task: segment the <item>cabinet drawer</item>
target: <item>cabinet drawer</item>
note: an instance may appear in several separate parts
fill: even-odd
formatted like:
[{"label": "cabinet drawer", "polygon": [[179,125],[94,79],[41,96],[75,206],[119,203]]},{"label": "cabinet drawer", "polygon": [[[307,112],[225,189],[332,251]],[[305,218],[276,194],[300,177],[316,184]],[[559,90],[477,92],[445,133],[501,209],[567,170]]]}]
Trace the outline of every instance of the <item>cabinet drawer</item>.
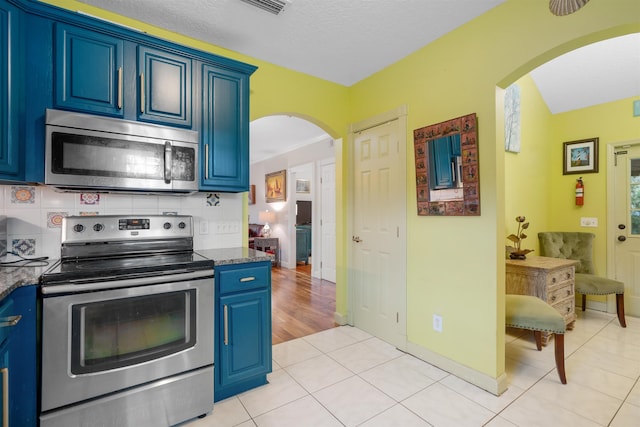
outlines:
[{"label": "cabinet drawer", "polygon": [[547,295],[547,302],[552,305],[568,297],[573,296],[574,292],[573,287],[573,282],[570,282],[565,285],[554,288],[550,288]]},{"label": "cabinet drawer", "polygon": [[554,271],[548,274],[547,279],[547,285],[552,286],[568,280],[574,280],[574,271],[573,267],[569,267]]},{"label": "cabinet drawer", "polygon": [[565,324],[575,320],[575,301],[573,297],[569,297],[571,298],[566,298],[552,305],[565,319]]},{"label": "cabinet drawer", "polygon": [[247,267],[232,269],[215,270],[215,274],[218,276],[220,285],[220,293],[224,294],[243,291],[265,287],[269,286],[270,280],[270,263],[263,266]]}]

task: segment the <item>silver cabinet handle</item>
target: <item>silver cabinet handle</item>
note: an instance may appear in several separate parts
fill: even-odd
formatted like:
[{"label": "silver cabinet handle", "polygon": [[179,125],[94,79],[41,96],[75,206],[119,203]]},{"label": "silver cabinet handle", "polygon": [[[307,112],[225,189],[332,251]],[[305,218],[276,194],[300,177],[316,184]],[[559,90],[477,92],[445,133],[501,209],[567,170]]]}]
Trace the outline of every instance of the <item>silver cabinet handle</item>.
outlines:
[{"label": "silver cabinet handle", "polygon": [[118,109],[122,109],[123,88],[123,68],[119,66],[118,71],[118,85],[117,92],[118,90],[117,107]]},{"label": "silver cabinet handle", "polygon": [[224,345],[228,345],[228,306],[225,304],[223,307],[223,319],[224,339]]},{"label": "silver cabinet handle", "polygon": [[3,411],[2,424],[3,427],[9,427],[9,368],[5,367],[0,369],[0,373],[2,376],[2,390],[3,396],[2,407]]},{"label": "silver cabinet handle", "polygon": [[0,327],[11,327],[17,325],[19,321],[20,321],[22,316],[20,315],[16,315],[14,316],[4,317],[0,318]]},{"label": "silver cabinet handle", "polygon": [[165,141],[164,156],[164,161],[165,165],[164,170],[164,180],[166,184],[171,183],[172,177],[172,147],[170,141]]},{"label": "silver cabinet handle", "polygon": [[209,153],[208,144],[205,144],[204,148],[205,150],[205,163],[204,161],[205,167],[205,179],[208,179],[209,177],[209,166],[208,168],[209,162]]},{"label": "silver cabinet handle", "polygon": [[255,277],[251,276],[247,277],[244,277],[240,279],[240,282],[246,282],[255,281],[256,279]]},{"label": "silver cabinet handle", "polygon": [[145,108],[145,89],[144,84],[145,82],[144,77],[144,73],[141,73],[140,76],[140,112],[144,114]]}]

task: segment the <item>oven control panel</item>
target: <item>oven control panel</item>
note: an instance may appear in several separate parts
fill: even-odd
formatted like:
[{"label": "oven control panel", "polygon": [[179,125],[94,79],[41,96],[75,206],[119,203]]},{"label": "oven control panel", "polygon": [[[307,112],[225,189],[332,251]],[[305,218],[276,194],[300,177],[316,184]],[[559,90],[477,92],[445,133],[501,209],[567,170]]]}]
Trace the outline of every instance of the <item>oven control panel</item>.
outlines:
[{"label": "oven control panel", "polygon": [[99,216],[71,216],[63,218],[61,239],[63,243],[88,242],[105,242],[117,240],[131,240],[165,238],[176,238],[193,237],[193,221],[191,216],[177,215],[156,215],[134,216],[101,215]]}]

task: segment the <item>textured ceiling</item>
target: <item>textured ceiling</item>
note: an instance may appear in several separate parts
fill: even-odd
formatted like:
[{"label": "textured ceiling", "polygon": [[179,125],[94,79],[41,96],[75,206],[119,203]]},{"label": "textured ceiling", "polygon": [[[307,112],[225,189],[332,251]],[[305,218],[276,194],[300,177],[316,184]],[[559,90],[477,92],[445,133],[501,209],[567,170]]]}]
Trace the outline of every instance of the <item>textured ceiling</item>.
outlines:
[{"label": "textured ceiling", "polygon": [[[220,46],[227,49],[340,84],[350,86],[404,57],[477,16],[501,4],[506,0],[284,0],[289,2],[278,16],[237,0],[79,0],[85,3]],[[640,96],[640,37],[635,35],[599,43],[570,53],[538,68],[531,74],[551,112],[558,113],[634,96]],[[301,141],[313,142],[325,135],[316,125],[282,116],[268,125],[253,123],[251,130],[252,163],[299,145]],[[270,126],[277,129],[278,124],[287,124],[286,130],[268,130]],[[546,0],[537,0],[541,7],[548,7]]]}]

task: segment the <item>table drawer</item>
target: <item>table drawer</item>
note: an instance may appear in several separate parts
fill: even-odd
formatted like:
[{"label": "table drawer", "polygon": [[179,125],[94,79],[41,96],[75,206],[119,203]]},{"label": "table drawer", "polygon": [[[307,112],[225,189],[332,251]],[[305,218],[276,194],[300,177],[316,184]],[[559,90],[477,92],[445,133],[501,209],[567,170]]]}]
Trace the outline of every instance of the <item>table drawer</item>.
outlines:
[{"label": "table drawer", "polygon": [[550,272],[547,276],[547,285],[552,286],[568,280],[574,280],[574,267],[565,268]]},{"label": "table drawer", "polygon": [[218,278],[220,285],[220,293],[223,294],[261,288],[269,286],[270,282],[270,264],[266,264],[249,267],[245,267],[229,269],[215,269],[215,274]]},{"label": "table drawer", "polygon": [[573,297],[569,297],[571,298],[566,298],[552,305],[552,307],[556,309],[565,319],[565,323],[569,323],[575,320],[575,301]]},{"label": "table drawer", "polygon": [[554,288],[549,288],[547,296],[547,302],[552,305],[566,298],[574,296],[574,289],[573,282],[569,282],[561,286]]}]

